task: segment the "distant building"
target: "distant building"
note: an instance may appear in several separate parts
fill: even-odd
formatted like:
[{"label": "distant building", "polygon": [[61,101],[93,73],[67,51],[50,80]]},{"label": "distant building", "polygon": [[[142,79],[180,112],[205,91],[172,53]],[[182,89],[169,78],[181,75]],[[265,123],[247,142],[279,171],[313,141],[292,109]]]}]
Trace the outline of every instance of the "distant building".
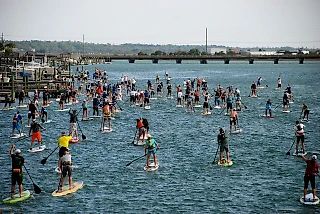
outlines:
[{"label": "distant building", "polygon": [[283,53],[277,53],[277,51],[249,51],[250,55],[253,56],[262,56],[277,55],[283,55]]},{"label": "distant building", "polygon": [[226,54],[227,53],[227,49],[225,48],[210,48],[209,51],[210,49],[209,53],[214,55],[214,54],[218,53],[222,53]]}]

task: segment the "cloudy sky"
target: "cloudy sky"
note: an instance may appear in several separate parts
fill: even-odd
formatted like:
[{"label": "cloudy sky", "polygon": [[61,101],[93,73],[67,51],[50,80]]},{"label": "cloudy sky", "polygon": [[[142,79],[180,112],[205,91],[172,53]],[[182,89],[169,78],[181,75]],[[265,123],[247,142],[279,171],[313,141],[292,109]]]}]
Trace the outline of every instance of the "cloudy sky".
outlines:
[{"label": "cloudy sky", "polygon": [[4,33],[4,38],[8,40],[60,40],[82,41],[83,34],[86,42],[119,44],[128,43],[157,44],[205,44],[205,29],[208,28],[208,45],[220,45],[246,47],[253,47],[258,46],[263,47],[288,46],[299,47],[320,48],[320,0],[200,0],[194,1],[186,0],[66,0],[0,0],[0,33]]}]

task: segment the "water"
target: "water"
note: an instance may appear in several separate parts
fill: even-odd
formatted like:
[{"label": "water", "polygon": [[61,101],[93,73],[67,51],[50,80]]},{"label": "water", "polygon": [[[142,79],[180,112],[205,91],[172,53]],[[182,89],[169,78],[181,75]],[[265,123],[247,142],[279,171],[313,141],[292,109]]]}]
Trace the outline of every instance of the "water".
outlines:
[{"label": "water", "polygon": [[[244,130],[242,134],[229,136],[230,152],[234,165],[229,169],[212,164],[217,148],[216,140],[219,127],[229,128],[228,117],[218,113],[222,110],[213,109],[214,114],[210,116],[201,116],[198,108],[195,113],[187,113],[184,108],[176,108],[175,100],[160,99],[151,101],[151,110],[144,110],[138,107],[129,108],[127,98],[119,104],[124,110],[117,119],[112,121],[114,132],[101,134],[97,131],[101,121],[97,120],[84,122],[80,122],[81,128],[88,140],[70,146],[74,164],[79,167],[73,171],[74,181],[83,180],[85,186],[75,194],[64,197],[52,197],[51,193],[58,187],[59,175],[54,172],[57,161],[57,152],[52,155],[44,166],[39,162],[55,148],[60,132],[67,129],[69,125],[66,112],[52,112],[59,107],[57,102],[50,106],[49,116],[54,122],[46,125],[48,130],[42,134],[45,143],[49,149],[39,154],[31,154],[26,152],[30,144],[29,140],[23,140],[17,143],[17,147],[23,150],[22,154],[26,160],[26,165],[35,183],[42,189],[42,193],[24,202],[11,205],[0,204],[0,209],[7,212],[66,213],[76,212],[99,213],[237,213],[313,213],[320,212],[320,208],[303,206],[299,201],[303,191],[303,179],[305,164],[300,158],[285,155],[294,140],[293,129],[295,120],[299,118],[302,102],[306,101],[311,109],[311,122],[306,124],[306,149],[310,152],[319,152],[318,142],[319,136],[319,84],[320,62],[305,62],[304,66],[295,62],[279,62],[278,66],[270,62],[256,62],[252,66],[245,62],[232,62],[228,66],[219,62],[202,65],[192,61],[185,61],[180,65],[170,62],[162,61],[158,64],[136,61],[135,65],[124,61],[117,61],[110,65],[86,66],[92,72],[94,67],[107,70],[112,83],[118,81],[123,73],[136,78],[139,89],[145,89],[148,79],[154,81],[156,74],[160,74],[163,81],[166,70],[172,78],[172,83],[182,84],[183,80],[197,77],[204,78],[208,81],[211,92],[221,83],[224,87],[231,85],[240,88],[244,105],[249,109],[239,114],[239,125]],[[150,125],[150,132],[160,143],[161,149],[157,152],[160,165],[159,171],[147,173],[142,170],[146,159],[141,159],[126,167],[125,165],[143,154],[143,147],[134,147],[131,143],[135,134],[135,120],[141,116],[148,118]],[[1,140],[0,151],[0,162],[2,166],[0,184],[1,198],[9,197],[10,189],[10,174],[11,164],[9,154],[10,145],[15,142],[9,138],[13,111],[0,111]],[[266,100],[270,98],[274,107],[280,104],[283,92],[274,90],[280,73],[284,84],[292,84],[295,103],[290,106],[291,113],[285,115],[278,107],[273,113],[276,117],[270,120],[259,116],[264,110]],[[248,98],[251,83],[259,76],[263,76],[263,85],[268,84],[268,88],[258,90],[259,98]],[[24,188],[32,190],[33,186],[25,172]],[[25,119],[28,110],[21,109]],[[73,108],[81,109],[79,104]]]}]

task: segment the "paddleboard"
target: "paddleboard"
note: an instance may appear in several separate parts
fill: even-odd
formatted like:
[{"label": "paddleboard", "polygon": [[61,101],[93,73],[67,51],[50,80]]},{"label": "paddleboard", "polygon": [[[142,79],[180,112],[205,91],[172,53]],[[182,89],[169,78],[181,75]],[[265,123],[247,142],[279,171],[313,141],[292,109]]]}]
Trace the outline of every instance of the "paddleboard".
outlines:
[{"label": "paddleboard", "polygon": [[108,127],[104,127],[104,130],[100,132],[103,132],[101,133],[112,132],[113,131],[112,128],[110,130]]},{"label": "paddleboard", "polygon": [[251,98],[257,98],[257,95],[250,95]]},{"label": "paddleboard", "polygon": [[289,104],[293,104],[294,102],[293,101],[289,101]]},{"label": "paddleboard", "polygon": [[63,104],[66,106],[72,105],[72,102],[70,102],[68,103]]},{"label": "paddleboard", "polygon": [[[145,134],[145,135],[144,139],[147,140],[149,135],[151,137],[153,137],[149,134]],[[143,135],[141,135],[139,139],[142,140],[143,139]]]},{"label": "paddleboard", "polygon": [[202,111],[201,115],[205,116],[206,115],[211,115],[212,113],[213,112],[203,113]]},{"label": "paddleboard", "polygon": [[10,107],[8,108],[2,108],[3,111],[16,109],[16,107]]},{"label": "paddleboard", "polygon": [[275,90],[281,90],[283,88],[275,88]]},{"label": "paddleboard", "polygon": [[171,97],[167,97],[167,99],[173,99],[172,95]]},{"label": "paddleboard", "polygon": [[[55,172],[60,173],[61,173],[60,169],[61,168],[57,167],[55,168]],[[79,168],[77,166],[73,165],[69,167],[73,168],[71,169]],[[69,150],[70,150],[70,149],[69,148]]]},{"label": "paddleboard", "polygon": [[300,122],[305,122],[309,123],[311,121],[306,119],[301,119]]},{"label": "paddleboard", "polygon": [[201,108],[203,106],[199,105],[195,105],[192,107],[197,108]]},{"label": "paddleboard", "polygon": [[17,139],[22,137],[26,137],[27,135],[23,133],[20,134],[22,135],[18,134],[14,134],[14,136],[11,136],[11,139]]},{"label": "paddleboard", "polygon": [[69,111],[71,109],[67,108],[65,109],[57,109],[52,111],[54,111],[58,112]]},{"label": "paddleboard", "polygon": [[242,129],[238,129],[235,131],[233,131],[229,134],[237,134],[242,133]]},{"label": "paddleboard", "polygon": [[58,98],[54,99],[58,102],[60,101],[60,98]]},{"label": "paddleboard", "polygon": [[159,168],[159,164],[158,161],[156,167],[154,163],[150,163],[148,169],[147,166],[144,166],[144,171],[150,172],[155,171]]},{"label": "paddleboard", "polygon": [[81,140],[80,139],[75,137],[70,140],[69,139],[69,143],[77,143]]},{"label": "paddleboard", "polygon": [[289,113],[291,111],[287,110],[284,110],[281,112],[285,113]]},{"label": "paddleboard", "polygon": [[22,193],[22,197],[20,197],[20,193],[19,192],[15,194],[14,195],[14,199],[11,199],[11,197],[5,198],[3,201],[3,203],[15,203],[23,201],[29,199],[31,196],[31,194],[29,190],[24,191]]},{"label": "paddleboard", "polygon": [[26,128],[30,128],[32,126],[30,125],[25,125]]},{"label": "paddleboard", "polygon": [[302,151],[299,150],[297,155],[294,150],[294,152],[293,152],[292,156],[296,156],[299,157],[303,155],[303,156],[307,155],[308,152],[305,151],[303,154]]},{"label": "paddleboard", "polygon": [[79,181],[77,182],[73,182],[72,185],[72,189],[69,189],[69,185],[67,184],[62,187],[62,191],[60,192],[57,191],[59,190],[55,190],[52,194],[52,196],[63,196],[68,194],[73,193],[82,188],[84,184],[83,185],[83,181]]},{"label": "paddleboard", "polygon": [[220,161],[218,161],[218,165],[226,167],[229,167],[233,165],[233,161],[230,160],[229,164],[225,159],[222,159],[221,163]]},{"label": "paddleboard", "polygon": [[270,115],[267,116],[264,114],[259,115],[262,117],[270,118],[274,118],[274,116],[270,116]]},{"label": "paddleboard", "polygon": [[313,200],[313,195],[314,194],[311,193],[307,194],[305,199],[304,201],[303,195],[300,199],[300,202],[306,205],[315,205],[319,204],[320,201],[318,197],[316,195],[315,198],[317,200]]},{"label": "paddleboard", "polygon": [[93,118],[89,117],[91,118],[85,119],[80,120],[82,121],[89,121],[95,119]]},{"label": "paddleboard", "polygon": [[29,106],[25,105],[22,105],[18,106],[15,107],[19,108],[27,108]]},{"label": "paddleboard", "polygon": [[41,151],[45,150],[46,146],[44,145],[39,146],[41,147],[37,147],[30,149],[32,150],[28,149],[27,151],[33,153],[41,152]]},{"label": "paddleboard", "polygon": [[182,108],[184,106],[182,105],[176,105],[177,108]]},{"label": "paddleboard", "polygon": [[255,88],[260,89],[266,88],[263,86],[258,86]]},{"label": "paddleboard", "polygon": [[101,118],[101,116],[95,115],[91,116],[88,118]]},{"label": "paddleboard", "polygon": [[150,110],[150,106],[145,106],[144,109],[149,110]]},{"label": "paddleboard", "polygon": [[153,97],[151,98],[148,99],[156,100],[158,98],[155,97]]},{"label": "paddleboard", "polygon": [[214,106],[215,109],[221,109],[221,106]]},{"label": "paddleboard", "polygon": [[45,124],[53,122],[51,121],[53,120],[48,120],[44,122]]}]

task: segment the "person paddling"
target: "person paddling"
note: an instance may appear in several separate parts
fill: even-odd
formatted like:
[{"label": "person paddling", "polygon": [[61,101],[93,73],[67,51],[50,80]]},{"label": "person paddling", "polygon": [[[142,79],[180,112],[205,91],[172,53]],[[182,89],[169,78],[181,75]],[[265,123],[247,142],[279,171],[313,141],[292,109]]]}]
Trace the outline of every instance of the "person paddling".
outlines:
[{"label": "person paddling", "polygon": [[314,202],[318,200],[320,200],[316,198],[316,191],[315,178],[315,174],[319,172],[319,166],[317,162],[316,163],[317,157],[316,155],[312,155],[312,158],[310,159],[305,158],[302,154],[301,158],[307,163],[306,168],[304,176],[304,192],[303,190],[304,197],[304,201],[306,201],[306,196],[309,182],[310,180],[311,188],[312,188],[313,200]]},{"label": "person paddling", "polygon": [[268,113],[269,110],[269,117],[273,117],[272,116],[271,108],[272,104],[270,100],[271,99],[268,99],[266,105],[265,116],[268,117],[267,113]]},{"label": "person paddling", "polygon": [[24,159],[21,155],[21,150],[17,148],[13,154],[13,150],[15,149],[15,145],[13,144],[12,143],[10,151],[10,155],[12,160],[12,167],[11,184],[12,182],[11,191],[11,199],[14,199],[14,192],[16,183],[18,183],[20,198],[22,197],[23,187],[22,183],[23,181],[23,176],[22,167],[24,164]]},{"label": "person paddling", "polygon": [[154,162],[154,166],[157,166],[157,161],[156,152],[158,148],[159,150],[159,146],[157,142],[153,139],[152,139],[150,135],[149,135],[144,147],[144,151],[147,156],[146,163],[146,167],[149,168],[150,168],[149,164],[151,153],[153,156]]},{"label": "person paddling", "polygon": [[69,190],[72,189],[72,167],[71,169],[72,164],[71,157],[72,157],[68,149],[65,149],[63,155],[60,160],[59,162],[59,166],[61,170],[62,168],[62,176],[60,180],[59,187],[59,192],[63,191],[62,190],[62,187],[66,176],[68,173],[69,181]]},{"label": "person paddling", "polygon": [[305,138],[304,129],[303,131],[304,126],[298,119],[296,122],[295,128],[294,126],[296,138],[296,155],[298,155],[298,149],[300,140],[301,141],[302,151],[300,152],[304,153],[305,151],[305,144],[304,140]]},{"label": "person paddling", "polygon": [[[220,161],[218,161],[222,164],[225,163],[226,160],[228,164],[230,161],[229,154],[229,150],[227,137],[224,129],[222,128],[220,128],[219,131],[221,133],[219,133],[217,138],[218,144],[220,147]],[[227,160],[223,159],[223,152],[226,151],[226,159]]]},{"label": "person paddling", "polygon": [[300,119],[303,112],[304,113],[303,116],[302,120],[303,119],[304,121],[306,117],[307,122],[309,120],[309,116],[310,110],[307,105],[305,101],[302,106],[302,109],[300,115]]},{"label": "person paddling", "polygon": [[73,133],[71,135],[76,137],[76,139],[78,139],[77,124],[78,121],[77,116],[77,111],[75,110],[72,111],[72,114],[71,112],[72,108],[70,108],[68,114],[69,112],[70,117],[70,121],[69,119],[70,124],[69,129],[69,133]]},{"label": "person paddling", "polygon": [[33,121],[30,128],[29,132],[29,136],[31,136],[31,132],[32,130],[32,135],[30,149],[31,151],[34,144],[35,139],[37,139],[39,148],[40,148],[42,141],[41,133],[40,132],[40,128],[44,130],[46,130],[46,128],[45,128],[38,123],[37,123],[36,119],[33,119]]},{"label": "person paddling", "polygon": [[58,163],[58,167],[61,172],[61,169],[59,165],[60,158],[63,156],[65,150],[69,148],[69,142],[72,138],[72,134],[73,133],[69,132],[69,136],[66,136],[66,132],[63,131],[61,134],[61,136],[58,140],[58,145],[60,148],[59,147]]},{"label": "person paddling", "polygon": [[146,131],[143,123],[143,118],[139,118],[141,119],[137,119],[137,121],[136,128],[137,128],[139,133],[138,135],[136,144],[138,145],[139,140],[142,135],[142,144],[144,144],[145,132]]},{"label": "person paddling", "polygon": [[237,130],[238,116],[236,109],[235,108],[231,111],[230,116],[230,133],[232,133],[232,125],[234,125],[234,129],[235,131]]}]

